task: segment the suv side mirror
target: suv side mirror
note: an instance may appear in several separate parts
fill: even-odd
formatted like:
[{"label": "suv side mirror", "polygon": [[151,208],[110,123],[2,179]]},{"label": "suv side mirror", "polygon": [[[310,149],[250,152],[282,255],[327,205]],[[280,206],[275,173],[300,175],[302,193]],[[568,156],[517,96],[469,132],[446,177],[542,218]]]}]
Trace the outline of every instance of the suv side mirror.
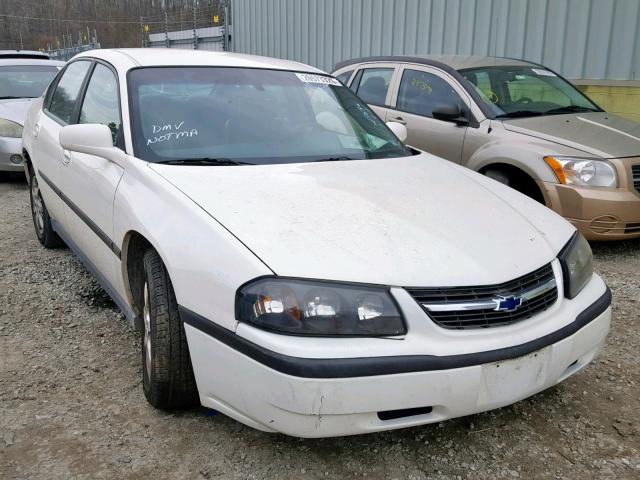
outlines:
[{"label": "suv side mirror", "polygon": [[463,116],[462,112],[459,106],[454,104],[440,104],[435,107],[432,112],[432,115],[434,119],[453,122],[460,126],[469,124],[469,120]]},{"label": "suv side mirror", "polygon": [[67,150],[101,157],[113,162],[120,164],[125,156],[123,151],[113,146],[112,133],[108,126],[101,124],[77,124],[64,126],[60,131],[59,136],[59,141],[62,147]]}]

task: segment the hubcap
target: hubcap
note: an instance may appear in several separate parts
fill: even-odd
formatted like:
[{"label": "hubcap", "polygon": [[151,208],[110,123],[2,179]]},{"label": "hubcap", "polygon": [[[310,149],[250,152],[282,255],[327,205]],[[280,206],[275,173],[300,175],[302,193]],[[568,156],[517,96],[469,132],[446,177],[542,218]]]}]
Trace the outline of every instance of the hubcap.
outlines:
[{"label": "hubcap", "polygon": [[33,176],[31,184],[32,210],[34,221],[35,226],[37,230],[38,234],[42,234],[44,230],[44,207],[37,180],[35,176]]},{"label": "hubcap", "polygon": [[144,328],[143,351],[143,357],[148,379],[151,377],[151,370],[152,362],[151,357],[152,347],[151,343],[150,310],[148,288],[146,281],[144,287],[144,303],[143,312]]}]

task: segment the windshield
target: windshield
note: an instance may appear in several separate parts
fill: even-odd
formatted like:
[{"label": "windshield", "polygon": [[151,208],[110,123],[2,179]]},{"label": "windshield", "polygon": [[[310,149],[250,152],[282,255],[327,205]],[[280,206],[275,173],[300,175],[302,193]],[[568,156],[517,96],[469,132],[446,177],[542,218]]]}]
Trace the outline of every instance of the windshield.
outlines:
[{"label": "windshield", "polygon": [[460,70],[460,72],[471,84],[491,111],[499,118],[510,118],[593,111],[602,111],[598,107],[570,83],[543,67],[513,66],[489,66],[485,67]]},{"label": "windshield", "polygon": [[129,75],[135,156],[147,161],[228,165],[235,164],[266,164],[399,157],[411,154],[375,114],[347,88],[330,76],[261,69],[206,67],[163,67],[132,70]]},{"label": "windshield", "polygon": [[27,98],[38,97],[42,95],[53,77],[58,72],[58,68],[54,66],[15,65],[13,66],[0,66],[0,99],[13,98]]}]

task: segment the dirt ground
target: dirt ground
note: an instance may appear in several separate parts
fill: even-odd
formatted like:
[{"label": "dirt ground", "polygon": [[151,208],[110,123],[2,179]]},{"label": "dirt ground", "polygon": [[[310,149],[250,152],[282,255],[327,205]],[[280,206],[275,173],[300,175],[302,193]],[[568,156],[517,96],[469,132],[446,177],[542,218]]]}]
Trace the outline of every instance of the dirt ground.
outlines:
[{"label": "dirt ground", "polygon": [[140,341],[107,296],[68,249],[44,250],[36,240],[30,216],[26,183],[18,181],[0,183],[0,479],[103,478],[281,479],[306,478],[338,479],[513,478],[640,478],[640,241],[593,245],[597,267],[614,293],[614,321],[608,344],[602,356],[584,371],[560,385],[510,407],[491,412],[412,429],[344,438],[304,440],[256,431],[204,408],[180,413],[162,413],[147,405],[141,388]]}]

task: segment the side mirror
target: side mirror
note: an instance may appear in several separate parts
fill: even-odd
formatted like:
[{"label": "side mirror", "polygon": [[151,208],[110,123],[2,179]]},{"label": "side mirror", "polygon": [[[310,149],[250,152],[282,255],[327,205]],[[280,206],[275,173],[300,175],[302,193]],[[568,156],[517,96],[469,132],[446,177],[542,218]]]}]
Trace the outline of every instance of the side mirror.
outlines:
[{"label": "side mirror", "polygon": [[113,146],[112,134],[110,129],[106,125],[100,124],[78,124],[65,126],[60,130],[59,137],[59,141],[62,147],[67,150],[96,156],[104,158],[115,163],[120,163],[125,155],[123,151]]},{"label": "side mirror", "polygon": [[405,125],[394,121],[390,121],[385,124],[395,135],[402,143],[407,139],[408,133]]},{"label": "side mirror", "polygon": [[462,112],[458,105],[452,104],[440,104],[435,107],[432,112],[433,118],[438,120],[454,122],[458,125],[469,125],[469,120],[463,116]]}]

